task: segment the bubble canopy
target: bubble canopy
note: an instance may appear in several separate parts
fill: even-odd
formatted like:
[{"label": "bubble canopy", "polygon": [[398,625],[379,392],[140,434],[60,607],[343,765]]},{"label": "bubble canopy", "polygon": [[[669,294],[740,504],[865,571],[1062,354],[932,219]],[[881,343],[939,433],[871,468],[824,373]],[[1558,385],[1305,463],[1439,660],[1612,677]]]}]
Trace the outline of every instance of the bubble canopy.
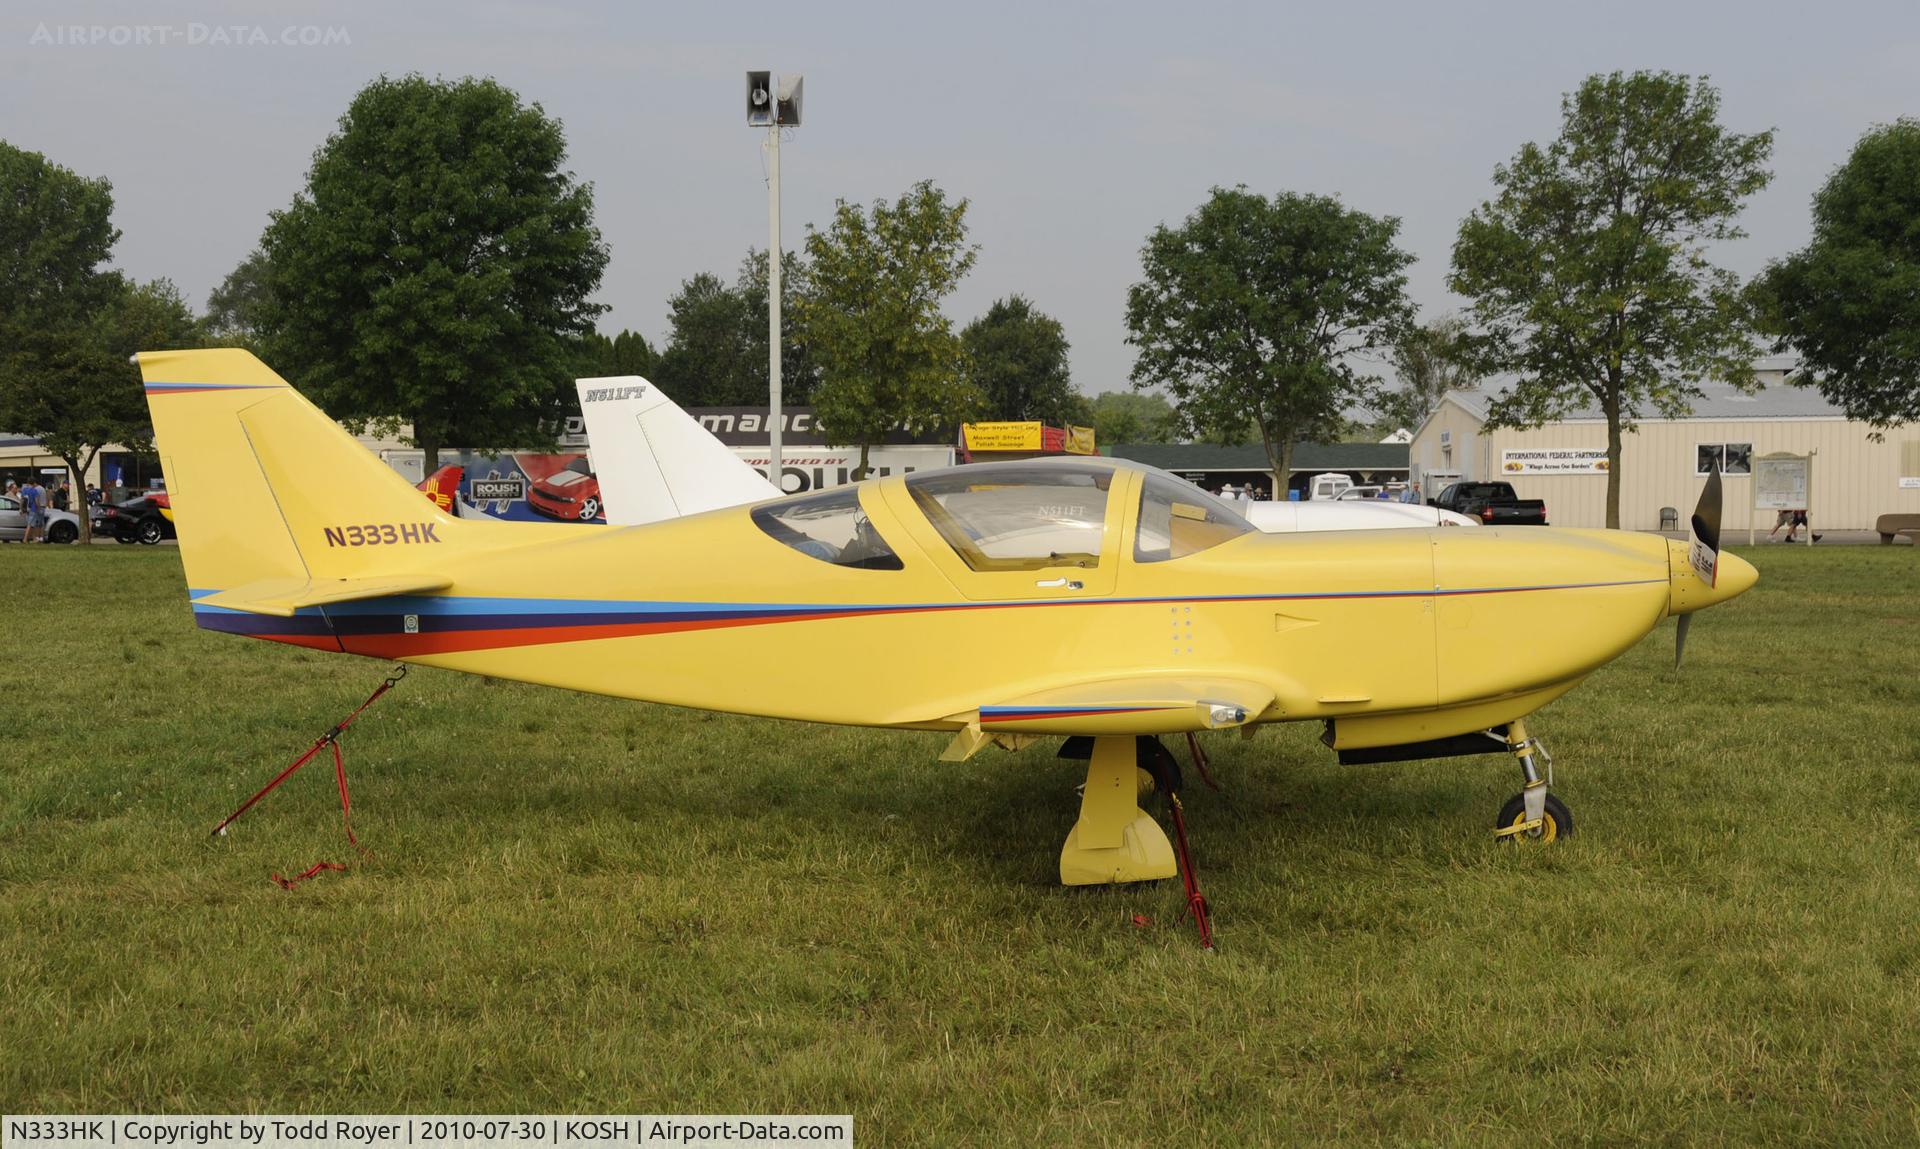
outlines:
[{"label": "bubble canopy", "polygon": [[[1117,475],[1126,470],[1143,472],[1132,552],[1138,562],[1165,562],[1196,553],[1256,529],[1227,504],[1190,483],[1155,468],[1103,461],[1030,460],[970,465],[908,475],[904,486],[915,507],[970,569],[983,572],[1069,567],[1095,568],[1118,544],[1107,536],[1109,501]],[[753,519],[768,535],[814,558],[837,565],[886,570],[902,569],[899,558],[866,519],[855,486],[763,504],[754,510]]]}]

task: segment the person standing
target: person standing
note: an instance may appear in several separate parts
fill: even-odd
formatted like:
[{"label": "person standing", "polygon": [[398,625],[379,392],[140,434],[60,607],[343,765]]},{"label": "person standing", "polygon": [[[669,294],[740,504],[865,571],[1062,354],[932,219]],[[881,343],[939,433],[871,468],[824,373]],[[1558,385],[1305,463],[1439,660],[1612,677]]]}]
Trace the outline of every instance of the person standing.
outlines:
[{"label": "person standing", "polygon": [[35,536],[44,536],[46,521],[46,493],[34,479],[30,478],[26,486],[20,489],[19,495],[22,507],[26,515],[26,525],[23,535],[22,543],[30,543],[44,540]]}]

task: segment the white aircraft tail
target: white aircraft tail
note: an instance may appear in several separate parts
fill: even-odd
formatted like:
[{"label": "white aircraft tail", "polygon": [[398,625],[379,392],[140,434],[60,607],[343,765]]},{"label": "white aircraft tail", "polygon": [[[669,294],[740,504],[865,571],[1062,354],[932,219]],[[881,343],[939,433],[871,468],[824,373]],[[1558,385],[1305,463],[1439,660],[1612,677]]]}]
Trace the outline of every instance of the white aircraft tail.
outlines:
[{"label": "white aircraft tail", "polygon": [[781,492],[648,381],[637,376],[577,379],[576,383],[607,521],[610,526],[632,526],[779,497]]}]

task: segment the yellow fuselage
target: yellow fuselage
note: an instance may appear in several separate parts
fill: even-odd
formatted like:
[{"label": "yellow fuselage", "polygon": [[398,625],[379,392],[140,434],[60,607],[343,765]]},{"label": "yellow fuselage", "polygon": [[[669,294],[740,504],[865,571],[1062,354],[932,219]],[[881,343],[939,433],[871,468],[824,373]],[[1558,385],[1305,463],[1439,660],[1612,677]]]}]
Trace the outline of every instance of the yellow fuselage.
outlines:
[{"label": "yellow fuselage", "polygon": [[1614,531],[1452,528],[1281,535],[1249,534],[1175,561],[1144,563],[1132,558],[1139,472],[1121,469],[1114,480],[1105,551],[1095,567],[979,572],[959,560],[893,477],[864,485],[860,502],[874,526],[901,557],[903,570],[833,567],[763,534],[742,507],[631,529],[459,524],[456,581],[444,594],[377,599],[267,623],[225,626],[230,612],[202,611],[203,626],[572,689],[687,706],[838,724],[956,729],[978,720],[981,706],[1107,677],[1230,679],[1265,685],[1275,700],[1255,721],[1332,719],[1338,747],[1398,744],[1485,728],[1531,712],[1637,642],[1664,616],[1733,596],[1752,582],[1752,567],[1727,555],[1717,590],[1704,587],[1666,539]]}]

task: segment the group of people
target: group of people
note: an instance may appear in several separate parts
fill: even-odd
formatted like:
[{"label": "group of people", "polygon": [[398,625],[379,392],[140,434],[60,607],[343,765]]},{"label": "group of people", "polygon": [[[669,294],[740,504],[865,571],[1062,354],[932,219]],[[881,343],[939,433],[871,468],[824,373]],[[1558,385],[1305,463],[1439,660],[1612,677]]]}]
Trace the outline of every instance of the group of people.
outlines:
[{"label": "group of people", "polygon": [[19,504],[26,517],[26,524],[22,539],[26,543],[45,542],[50,499],[60,509],[65,509],[68,488],[64,482],[58,485],[52,494],[34,478],[30,476],[24,487],[10,478],[7,483],[5,495]]}]

